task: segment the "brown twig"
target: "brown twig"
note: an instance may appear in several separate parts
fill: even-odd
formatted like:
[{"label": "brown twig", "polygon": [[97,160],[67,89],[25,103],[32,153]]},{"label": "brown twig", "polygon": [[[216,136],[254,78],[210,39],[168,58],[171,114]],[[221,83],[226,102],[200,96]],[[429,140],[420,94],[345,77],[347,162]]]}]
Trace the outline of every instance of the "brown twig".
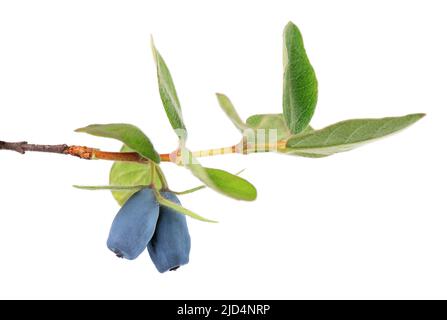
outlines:
[{"label": "brown twig", "polygon": [[15,151],[23,154],[27,151],[47,152],[52,153],[64,153],[68,146],[64,144],[58,145],[47,145],[33,144],[29,144],[25,141],[17,142],[10,142],[0,141],[0,149],[9,150]]},{"label": "brown twig", "polygon": [[[9,150],[18,152],[22,154],[28,151],[37,152],[45,152],[62,154],[66,154],[88,160],[93,159],[98,159],[116,161],[122,161],[142,163],[147,163],[148,160],[141,156],[136,152],[108,152],[93,148],[84,146],[69,146],[65,144],[54,145],[29,144],[25,141],[15,142],[10,142],[0,141],[0,150]],[[170,161],[169,154],[161,154],[160,157],[162,161]]]}]

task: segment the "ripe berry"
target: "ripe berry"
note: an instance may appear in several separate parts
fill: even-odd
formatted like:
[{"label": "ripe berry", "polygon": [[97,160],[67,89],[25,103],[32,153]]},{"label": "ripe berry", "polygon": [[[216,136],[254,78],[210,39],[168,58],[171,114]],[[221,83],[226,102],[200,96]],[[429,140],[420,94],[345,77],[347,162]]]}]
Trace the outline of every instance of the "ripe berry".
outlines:
[{"label": "ripe berry", "polygon": [[[162,273],[169,270],[175,270],[179,267],[188,263],[191,244],[191,241],[188,229],[185,215],[178,213],[169,207],[160,206],[160,213],[155,232],[147,247],[150,256],[158,271]],[[169,200],[178,204],[181,205],[181,204],[176,195],[170,192],[163,192],[162,195]]]},{"label": "ripe berry", "polygon": [[119,211],[113,221],[107,242],[107,247],[119,257],[123,257],[130,260],[137,258],[143,252],[154,233],[159,215],[159,205],[155,198],[153,191],[149,188],[145,188],[132,195]]}]

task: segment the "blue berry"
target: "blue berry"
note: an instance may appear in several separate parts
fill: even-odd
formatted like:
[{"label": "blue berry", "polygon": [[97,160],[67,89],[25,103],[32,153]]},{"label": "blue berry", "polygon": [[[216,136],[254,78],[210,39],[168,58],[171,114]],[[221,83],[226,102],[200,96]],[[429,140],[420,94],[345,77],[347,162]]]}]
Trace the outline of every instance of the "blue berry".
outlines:
[{"label": "blue berry", "polygon": [[[160,212],[155,233],[147,247],[150,256],[157,269],[160,273],[175,270],[179,267],[188,263],[191,244],[191,241],[188,229],[185,215],[178,213],[169,207],[160,206]],[[170,192],[163,192],[162,195],[169,200],[178,204],[181,205],[181,204],[176,195]]]},{"label": "blue berry", "polygon": [[144,250],[151,239],[154,233],[159,215],[159,205],[151,188],[145,188],[132,195],[119,211],[113,221],[107,242],[107,247],[119,257],[123,257],[130,260],[137,258]]}]

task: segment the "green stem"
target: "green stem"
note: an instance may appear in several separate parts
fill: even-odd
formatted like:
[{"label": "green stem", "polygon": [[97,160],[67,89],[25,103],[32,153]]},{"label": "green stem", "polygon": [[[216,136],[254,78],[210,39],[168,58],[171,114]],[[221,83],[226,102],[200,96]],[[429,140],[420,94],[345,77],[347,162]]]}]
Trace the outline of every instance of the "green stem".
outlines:
[{"label": "green stem", "polygon": [[169,190],[173,193],[177,195],[184,195],[192,193],[196,191],[198,191],[207,187],[204,185],[200,185],[200,186],[182,191],[177,191]]},{"label": "green stem", "polygon": [[238,153],[239,154],[246,154],[264,152],[270,152],[286,148],[286,141],[282,140],[276,143],[272,144],[256,144],[251,146],[246,143],[242,143],[229,147],[215,148],[196,151],[192,152],[193,157],[197,158],[202,157],[206,157],[219,155],[232,154]]},{"label": "green stem", "polygon": [[160,205],[168,207],[172,209],[178,213],[186,215],[190,217],[201,221],[213,223],[217,223],[217,221],[207,219],[171,201],[163,197],[160,192],[156,189],[153,189],[156,198]]},{"label": "green stem", "polygon": [[151,160],[149,163],[150,169],[150,185],[154,190],[155,188],[155,162],[154,164]]},{"label": "green stem", "polygon": [[162,189],[166,190],[169,189],[168,183],[161,169],[158,164],[153,163],[153,166],[154,170],[159,178],[162,186]]}]

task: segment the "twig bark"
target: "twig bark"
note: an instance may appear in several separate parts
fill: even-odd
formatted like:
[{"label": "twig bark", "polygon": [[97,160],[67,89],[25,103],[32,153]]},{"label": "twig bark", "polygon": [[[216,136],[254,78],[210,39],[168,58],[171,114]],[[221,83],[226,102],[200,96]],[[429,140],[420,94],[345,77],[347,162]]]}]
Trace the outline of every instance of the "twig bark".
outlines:
[{"label": "twig bark", "polygon": [[64,144],[58,145],[47,145],[33,144],[29,144],[25,141],[17,142],[10,142],[0,141],[0,149],[15,151],[23,154],[27,151],[47,152],[52,153],[64,153],[68,146]]},{"label": "twig bark", "polygon": [[[28,151],[39,152],[46,152],[51,153],[66,154],[88,160],[93,159],[97,159],[115,161],[120,161],[142,163],[148,163],[149,160],[143,157],[137,152],[114,152],[102,151],[98,149],[84,146],[79,146],[75,145],[69,146],[65,144],[54,145],[30,144],[25,141],[15,142],[10,142],[0,141],[0,150],[9,150],[18,152],[22,154]],[[277,148],[285,148],[285,141],[283,140],[274,145],[264,144],[251,146],[249,149],[246,141],[242,144],[236,145],[230,147],[196,151],[191,153],[195,157],[203,157],[227,154],[232,154],[236,153],[243,154],[247,154],[255,152],[269,152]],[[171,153],[160,154],[160,160],[163,162],[176,162],[177,150]]]},{"label": "twig bark", "polygon": [[[15,142],[10,142],[0,141],[0,150],[11,150],[23,154],[28,151],[37,152],[46,152],[51,153],[66,154],[88,160],[93,159],[98,159],[116,161],[121,161],[142,163],[146,163],[149,161],[135,152],[109,152],[85,146],[69,146],[65,144],[53,145],[30,144],[25,141]],[[161,154],[160,157],[162,161],[170,161],[169,154]]]}]

